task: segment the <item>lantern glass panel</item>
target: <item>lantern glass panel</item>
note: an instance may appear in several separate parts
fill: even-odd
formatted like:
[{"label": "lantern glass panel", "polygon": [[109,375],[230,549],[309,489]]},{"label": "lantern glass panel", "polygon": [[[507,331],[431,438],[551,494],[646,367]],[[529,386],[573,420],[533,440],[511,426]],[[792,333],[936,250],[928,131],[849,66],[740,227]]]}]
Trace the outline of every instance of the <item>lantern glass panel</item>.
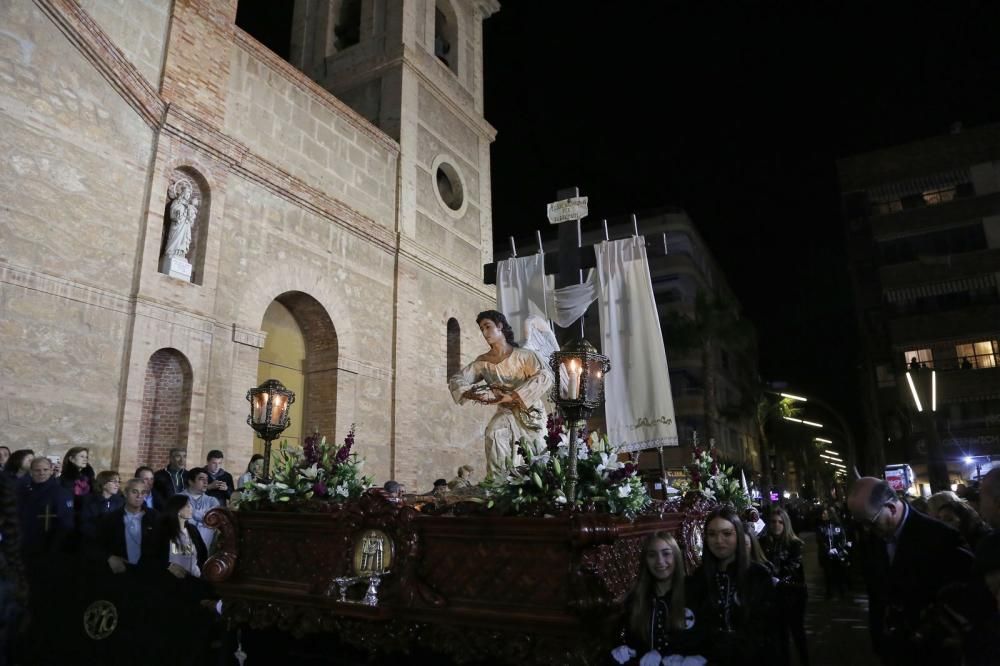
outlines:
[{"label": "lantern glass panel", "polygon": [[588,363],[586,378],[586,391],[585,396],[588,401],[599,401],[602,394],[603,378],[603,365],[599,359],[591,359]]},{"label": "lantern glass panel", "polygon": [[272,407],[270,425],[283,425],[288,404],[286,396],[277,393],[274,397]]},{"label": "lantern glass panel", "polygon": [[573,357],[569,357],[562,360],[562,366],[560,374],[560,398],[566,400],[576,400],[580,398],[580,392],[581,378],[583,367],[580,359]]},{"label": "lantern glass panel", "polygon": [[252,396],[252,421],[256,424],[264,424],[266,419],[266,409],[269,396],[268,392],[261,392]]}]

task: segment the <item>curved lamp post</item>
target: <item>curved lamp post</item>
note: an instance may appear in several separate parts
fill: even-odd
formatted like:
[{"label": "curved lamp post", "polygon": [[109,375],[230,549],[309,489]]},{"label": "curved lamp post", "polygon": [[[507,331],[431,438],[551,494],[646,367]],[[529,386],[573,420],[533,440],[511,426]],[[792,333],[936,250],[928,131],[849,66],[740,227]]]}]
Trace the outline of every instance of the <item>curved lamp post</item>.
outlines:
[{"label": "curved lamp post", "polygon": [[558,351],[551,355],[550,362],[555,378],[551,397],[569,424],[569,456],[567,476],[569,482],[567,498],[571,504],[575,501],[577,478],[577,433],[594,410],[600,406],[604,399],[604,376],[610,369],[609,358],[599,353],[587,340],[581,338],[568,342]]},{"label": "curved lamp post", "polygon": [[269,471],[271,458],[271,443],[291,424],[288,415],[290,405],[295,401],[295,394],[283,386],[278,380],[270,379],[255,388],[251,388],[247,393],[246,398],[250,403],[250,413],[246,421],[265,442],[263,475],[264,481],[270,481]]}]

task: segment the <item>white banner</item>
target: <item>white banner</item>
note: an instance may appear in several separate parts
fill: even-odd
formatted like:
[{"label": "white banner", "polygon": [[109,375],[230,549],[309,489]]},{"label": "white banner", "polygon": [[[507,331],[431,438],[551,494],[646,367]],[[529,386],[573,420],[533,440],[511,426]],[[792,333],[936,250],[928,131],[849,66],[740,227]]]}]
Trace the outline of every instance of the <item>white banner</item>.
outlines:
[{"label": "white banner", "polygon": [[606,406],[606,426],[611,443],[632,451],[663,446],[678,446],[677,431],[665,350],[651,283],[644,238],[640,236],[614,241],[607,241],[595,246],[599,284],[599,305],[602,353],[610,358],[611,369],[605,377]]}]

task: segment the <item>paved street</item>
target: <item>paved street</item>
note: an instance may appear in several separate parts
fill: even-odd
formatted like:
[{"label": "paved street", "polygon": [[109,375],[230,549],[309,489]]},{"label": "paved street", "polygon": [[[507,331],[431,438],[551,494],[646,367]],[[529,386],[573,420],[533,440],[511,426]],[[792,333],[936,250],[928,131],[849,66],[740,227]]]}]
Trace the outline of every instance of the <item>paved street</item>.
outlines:
[{"label": "paved street", "polygon": [[868,603],[859,572],[852,572],[851,587],[847,598],[840,600],[835,597],[829,601],[825,601],[825,585],[822,571],[819,566],[813,532],[807,532],[799,535],[805,542],[804,564],[809,597],[806,618],[806,629],[812,666],[830,666],[848,664],[852,666],[877,666],[879,662],[871,652],[867,623]]}]

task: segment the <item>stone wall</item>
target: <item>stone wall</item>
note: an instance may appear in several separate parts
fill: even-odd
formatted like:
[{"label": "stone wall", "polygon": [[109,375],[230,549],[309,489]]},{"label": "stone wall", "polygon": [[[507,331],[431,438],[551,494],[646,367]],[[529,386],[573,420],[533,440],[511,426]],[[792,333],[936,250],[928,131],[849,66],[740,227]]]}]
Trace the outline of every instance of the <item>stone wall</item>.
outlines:
[{"label": "stone wall", "polygon": [[[0,345],[0,381],[9,395],[0,414],[0,444],[63,456],[70,445],[88,445],[94,468],[130,471],[140,464],[161,465],[171,445],[187,446],[189,464],[201,463],[210,448],[224,450],[230,470],[243,469],[253,449],[245,391],[256,383],[264,312],[278,298],[297,317],[313,359],[310,396],[293,407],[292,418],[319,419],[337,441],[356,423],[358,450],[379,482],[393,475],[412,487],[453,474],[458,464],[471,463],[482,473],[482,431],[491,410],[454,405],[446,388],[447,320],[454,316],[461,324],[465,363],[483,347],[473,316],[493,303],[492,291],[481,284],[479,262],[489,254],[489,132],[448,127],[471,120],[443,110],[420,141],[413,121],[419,88],[408,79],[406,93],[382,90],[382,103],[396,104],[408,124],[405,148],[234,27],[236,0],[138,0],[135,4],[111,0],[27,0],[0,6],[0,144],[10,167],[0,182]],[[197,179],[203,195],[197,240],[197,281],[177,280],[158,271],[168,187],[180,172]],[[159,414],[175,437],[151,429],[157,405],[146,402],[162,350],[186,363],[180,396]],[[462,169],[468,202],[460,215],[443,217],[432,176],[435,158],[446,152]],[[402,81],[399,71],[386,73],[383,81]]]}]

